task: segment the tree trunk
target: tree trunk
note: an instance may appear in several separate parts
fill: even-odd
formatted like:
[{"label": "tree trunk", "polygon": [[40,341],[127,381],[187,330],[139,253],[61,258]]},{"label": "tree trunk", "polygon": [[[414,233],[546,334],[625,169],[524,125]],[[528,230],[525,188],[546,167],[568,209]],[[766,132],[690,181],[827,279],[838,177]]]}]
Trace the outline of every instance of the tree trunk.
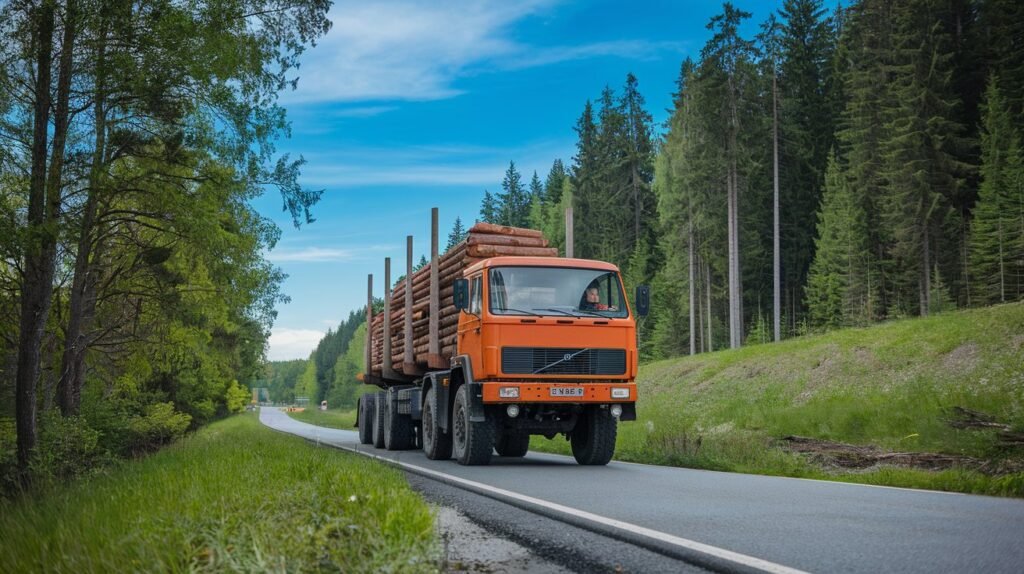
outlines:
[{"label": "tree trunk", "polygon": [[780,261],[781,253],[780,247],[779,164],[778,111],[777,76],[773,73],[773,169],[773,322],[774,340],[777,342],[781,340],[781,269]]},{"label": "tree trunk", "polygon": [[696,322],[695,318],[696,310],[695,283],[694,238],[693,221],[692,190],[688,189],[687,197],[688,199],[688,235],[687,239],[688,251],[689,307],[689,337],[690,355],[696,354],[696,334],[695,330]]},{"label": "tree trunk", "polygon": [[931,304],[930,281],[930,259],[928,226],[926,220],[922,225],[922,256],[919,288],[920,300],[920,316],[928,316],[930,313]]},{"label": "tree trunk", "polygon": [[101,29],[97,50],[95,104],[95,146],[89,180],[89,186],[83,214],[70,296],[69,311],[59,385],[59,404],[63,415],[68,416],[79,414],[81,394],[85,379],[85,355],[88,345],[86,334],[89,330],[95,309],[95,287],[97,268],[91,261],[93,257],[93,232],[99,200],[101,175],[104,167],[106,118],[105,99],[105,67],[106,30],[104,25]]},{"label": "tree trunk", "polygon": [[729,314],[730,348],[740,348],[742,341],[742,320],[741,301],[742,293],[740,276],[738,218],[738,191],[737,147],[738,116],[732,79],[730,76],[729,83],[730,109],[727,186],[727,205],[729,282]]},{"label": "tree trunk", "polygon": [[706,289],[707,307],[707,331],[708,339],[707,348],[708,352],[714,352],[712,321],[712,303],[711,286],[710,263],[705,260]]},{"label": "tree trunk", "polygon": [[52,260],[46,247],[54,242],[46,240],[48,217],[46,198],[46,154],[48,146],[52,52],[55,7],[52,0],[46,0],[35,12],[36,77],[28,209],[27,222],[28,231],[21,296],[16,381],[16,416],[18,464],[23,478],[36,444],[36,385],[39,373],[41,340],[50,303],[50,291],[45,287],[52,283],[53,265],[46,266],[47,259]]}]

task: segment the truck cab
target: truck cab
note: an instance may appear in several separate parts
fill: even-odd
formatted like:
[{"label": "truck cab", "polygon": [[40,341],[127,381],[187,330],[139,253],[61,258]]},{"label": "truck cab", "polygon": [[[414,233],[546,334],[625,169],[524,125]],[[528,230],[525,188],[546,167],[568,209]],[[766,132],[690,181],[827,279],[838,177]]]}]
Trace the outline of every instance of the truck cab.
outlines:
[{"label": "truck cab", "polygon": [[[472,451],[473,433],[494,434],[480,440],[491,440],[500,456],[522,456],[527,451],[530,435],[543,435],[550,439],[562,433],[571,441],[573,454],[581,464],[606,464],[613,454],[618,420],[635,420],[637,357],[635,320],[616,265],[585,259],[517,257],[495,257],[473,264],[454,285],[454,304],[460,311],[456,356],[453,360],[458,382],[467,385],[461,411],[457,396],[451,411],[454,447],[457,458],[468,460],[465,450]],[[423,428],[425,443],[431,430]]]}]

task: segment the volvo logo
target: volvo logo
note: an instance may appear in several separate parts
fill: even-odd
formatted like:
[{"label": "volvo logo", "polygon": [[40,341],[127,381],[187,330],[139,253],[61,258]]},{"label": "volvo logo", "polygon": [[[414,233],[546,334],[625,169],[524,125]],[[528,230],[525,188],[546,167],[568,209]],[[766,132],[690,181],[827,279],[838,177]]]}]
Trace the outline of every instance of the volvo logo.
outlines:
[{"label": "volvo logo", "polygon": [[566,361],[570,360],[573,358],[573,354],[571,353],[566,353],[565,355],[564,353],[563,360]]}]

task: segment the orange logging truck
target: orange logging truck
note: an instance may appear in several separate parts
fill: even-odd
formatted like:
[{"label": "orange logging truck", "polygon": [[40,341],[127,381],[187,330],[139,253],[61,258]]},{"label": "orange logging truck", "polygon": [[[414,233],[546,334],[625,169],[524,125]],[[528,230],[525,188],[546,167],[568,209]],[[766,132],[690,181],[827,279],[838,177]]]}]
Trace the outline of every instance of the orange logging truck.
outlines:
[{"label": "orange logging truck", "polygon": [[373,314],[373,276],[368,277],[366,366],[362,381],[382,389],[360,397],[357,422],[361,442],[390,450],[422,448],[430,459],[456,458],[461,465],[487,465],[493,456],[518,457],[526,455],[531,434],[552,438],[561,433],[570,441],[574,458],[583,465],[606,465],[614,454],[618,420],[635,420],[637,357],[635,316],[647,314],[650,290],[638,286],[635,309],[627,302],[618,268],[606,262],[560,257],[539,231],[480,223],[471,228],[466,239],[439,257],[437,210],[432,213],[431,261],[413,273],[412,236],[407,237],[406,276],[391,289],[390,259],[385,259],[383,313]]}]

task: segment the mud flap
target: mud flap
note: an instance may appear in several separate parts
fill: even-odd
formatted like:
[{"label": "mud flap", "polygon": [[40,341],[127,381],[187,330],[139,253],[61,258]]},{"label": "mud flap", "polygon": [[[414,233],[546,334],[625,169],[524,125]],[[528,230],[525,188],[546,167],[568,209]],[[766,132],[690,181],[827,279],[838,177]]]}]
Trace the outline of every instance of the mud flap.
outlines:
[{"label": "mud flap", "polygon": [[482,396],[483,388],[482,384],[476,383],[465,383],[469,385],[469,395],[470,399],[469,410],[469,417],[471,422],[484,422],[487,420]]}]

